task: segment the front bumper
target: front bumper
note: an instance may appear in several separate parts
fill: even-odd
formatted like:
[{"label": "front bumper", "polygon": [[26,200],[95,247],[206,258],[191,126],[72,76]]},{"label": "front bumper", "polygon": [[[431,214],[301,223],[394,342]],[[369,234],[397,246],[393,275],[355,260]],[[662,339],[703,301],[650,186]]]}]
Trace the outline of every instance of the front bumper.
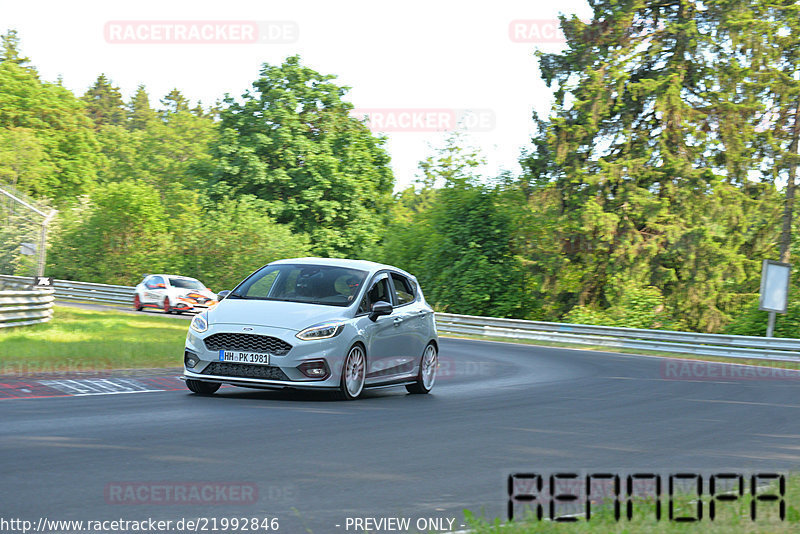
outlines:
[{"label": "front bumper", "polygon": [[210,303],[204,303],[202,304],[189,301],[184,301],[180,300],[175,303],[175,305],[171,308],[176,311],[187,312],[194,312],[199,313],[207,310],[216,305],[216,302]]},{"label": "front bumper", "polygon": [[[301,341],[294,336],[296,331],[270,327],[253,326],[247,335],[267,336],[276,338],[290,345],[291,349],[285,354],[270,354],[270,365],[261,365],[225,362],[219,361],[219,350],[209,350],[205,343],[205,339],[215,334],[242,334],[242,325],[214,324],[206,332],[198,333],[190,329],[187,335],[185,347],[185,356],[191,354],[199,362],[193,367],[184,366],[183,379],[189,379],[248,387],[271,389],[293,388],[302,389],[339,389],[342,363],[347,348],[341,349],[336,338],[332,340]],[[305,363],[319,360],[324,360],[329,371],[326,378],[310,378],[298,368]],[[227,351],[233,347],[222,347]]]}]

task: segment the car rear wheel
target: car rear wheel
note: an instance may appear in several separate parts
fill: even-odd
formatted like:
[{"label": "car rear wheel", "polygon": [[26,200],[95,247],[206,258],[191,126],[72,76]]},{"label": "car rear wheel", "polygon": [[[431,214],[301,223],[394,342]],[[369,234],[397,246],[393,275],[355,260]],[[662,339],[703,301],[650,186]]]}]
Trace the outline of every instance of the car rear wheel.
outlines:
[{"label": "car rear wheel", "polygon": [[135,310],[136,311],[141,311],[143,308],[141,304],[140,298],[138,294],[137,293],[134,297],[133,302],[133,306]]},{"label": "car rear wheel", "polygon": [[172,309],[170,305],[169,298],[165,297],[163,305],[163,309],[166,314],[170,314],[172,313]]},{"label": "car rear wheel", "polygon": [[201,381],[189,379],[188,378],[185,382],[188,389],[197,394],[202,395],[209,395],[213,394],[220,388],[221,384]]},{"label": "car rear wheel", "polygon": [[407,392],[414,394],[426,394],[430,392],[435,382],[436,374],[438,366],[438,357],[437,350],[434,344],[430,343],[426,348],[421,358],[419,371],[416,382],[412,384],[406,385]]},{"label": "car rear wheel", "polygon": [[366,373],[366,358],[364,348],[360,345],[354,345],[349,351],[344,363],[341,380],[341,384],[340,397],[346,400],[354,400],[358,398],[363,391]]}]

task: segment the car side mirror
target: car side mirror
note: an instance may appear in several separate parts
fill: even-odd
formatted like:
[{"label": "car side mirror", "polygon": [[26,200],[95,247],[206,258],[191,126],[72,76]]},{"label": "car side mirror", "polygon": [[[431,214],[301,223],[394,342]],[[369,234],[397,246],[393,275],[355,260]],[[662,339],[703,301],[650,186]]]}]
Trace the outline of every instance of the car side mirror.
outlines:
[{"label": "car side mirror", "polygon": [[376,321],[380,316],[389,315],[392,313],[393,309],[392,305],[384,301],[378,301],[373,304],[369,316],[369,320]]},{"label": "car side mirror", "polygon": [[223,290],[218,293],[218,301],[221,301],[231,293],[231,290]]}]

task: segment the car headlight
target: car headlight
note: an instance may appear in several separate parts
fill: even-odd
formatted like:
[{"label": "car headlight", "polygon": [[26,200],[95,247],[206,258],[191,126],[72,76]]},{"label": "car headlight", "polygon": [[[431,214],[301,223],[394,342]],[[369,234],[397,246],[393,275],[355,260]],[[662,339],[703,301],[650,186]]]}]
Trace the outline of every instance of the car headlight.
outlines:
[{"label": "car headlight", "polygon": [[312,326],[303,330],[296,334],[296,338],[303,340],[314,340],[332,338],[339,334],[344,329],[344,322],[329,322]]},{"label": "car headlight", "polygon": [[190,327],[194,330],[201,333],[206,331],[208,328],[208,321],[206,313],[200,313],[202,314],[195,315],[191,322]]}]

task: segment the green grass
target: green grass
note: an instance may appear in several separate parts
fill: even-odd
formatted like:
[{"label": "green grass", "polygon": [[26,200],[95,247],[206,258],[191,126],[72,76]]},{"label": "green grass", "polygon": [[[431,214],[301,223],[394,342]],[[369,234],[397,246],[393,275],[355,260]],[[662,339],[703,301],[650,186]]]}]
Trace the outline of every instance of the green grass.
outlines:
[{"label": "green grass", "polygon": [[[45,324],[5,329],[0,329],[0,375],[158,367],[181,367],[182,348],[189,322],[183,319],[141,315],[111,311],[94,311],[56,305],[54,319]],[[448,334],[441,337],[475,339],[599,351],[649,355],[676,358],[777,367],[787,369],[800,369],[800,363],[718,357],[636,350],[598,346],[577,346],[563,343],[484,336],[473,336]]]},{"label": "green grass", "polygon": [[[750,517],[751,498],[745,488],[745,495],[737,501],[718,503],[716,516],[713,521],[709,519],[709,506],[710,498],[706,493],[702,497],[702,520],[692,523],[681,523],[669,520],[668,497],[661,496],[661,521],[656,520],[655,503],[641,500],[634,504],[633,520],[626,520],[624,503],[622,499],[621,518],[617,521],[611,507],[593,512],[589,522],[581,515],[576,522],[561,523],[544,520],[540,521],[535,518],[503,523],[498,520],[490,523],[468,512],[464,513],[470,528],[476,534],[516,534],[594,532],[633,533],[689,532],[718,533],[775,533],[800,531],[800,513],[797,508],[800,503],[800,475],[787,476],[786,491],[784,497],[786,508],[785,521],[780,520],[777,503],[758,501],[757,506],[757,519],[753,522]],[[676,498],[675,516],[694,516],[697,509],[696,501],[687,495]],[[769,491],[776,492],[777,488],[773,486]]]},{"label": "green grass", "polygon": [[183,344],[190,323],[184,319],[159,317],[109,311],[98,311],[56,306],[53,319],[47,323],[37,325],[0,329],[0,375],[20,375],[38,373],[56,373],[114,369],[162,367],[178,367],[182,365]]}]

